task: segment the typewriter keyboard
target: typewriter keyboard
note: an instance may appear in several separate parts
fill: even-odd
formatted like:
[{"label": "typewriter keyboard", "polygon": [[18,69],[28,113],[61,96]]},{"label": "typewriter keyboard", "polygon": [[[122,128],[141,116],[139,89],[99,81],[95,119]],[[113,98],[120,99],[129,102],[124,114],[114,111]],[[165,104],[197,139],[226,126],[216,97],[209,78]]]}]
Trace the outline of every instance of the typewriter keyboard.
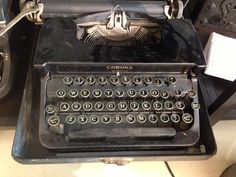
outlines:
[{"label": "typewriter keyboard", "polygon": [[48,80],[46,89],[47,95],[44,107],[45,122],[50,132],[58,134],[69,134],[71,138],[81,142],[85,139],[95,139],[101,137],[119,138],[120,137],[134,137],[141,138],[165,136],[168,137],[174,136],[178,132],[184,132],[191,128],[194,124],[196,115],[194,112],[199,110],[200,106],[198,102],[197,90],[194,86],[191,80],[184,75],[167,76],[163,75],[123,74],[118,76],[111,74],[96,74],[92,75],[86,74],[82,74],[70,76],[53,76]]}]

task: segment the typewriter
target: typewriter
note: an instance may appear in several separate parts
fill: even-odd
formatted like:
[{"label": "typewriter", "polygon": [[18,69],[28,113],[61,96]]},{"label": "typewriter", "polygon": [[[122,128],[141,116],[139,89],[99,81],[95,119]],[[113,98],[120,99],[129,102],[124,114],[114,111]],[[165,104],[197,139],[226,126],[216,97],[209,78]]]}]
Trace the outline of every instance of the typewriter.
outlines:
[{"label": "typewriter", "polygon": [[[2,36],[0,36],[0,100],[5,97],[8,93],[11,87],[12,81],[12,64],[10,52],[9,43],[9,33]],[[10,13],[9,15],[10,7],[10,1],[8,0],[0,0],[0,30],[9,22],[10,18]]]},{"label": "typewriter", "polygon": [[[53,159],[70,157],[94,159],[104,157],[129,157],[188,156],[206,156],[214,154],[215,150],[209,148],[209,143],[214,141],[198,80],[201,73],[205,66],[205,62],[200,41],[190,21],[182,19],[184,4],[179,0],[156,1],[114,1],[43,0],[26,2],[21,12],[17,18],[9,27],[25,16],[30,20],[41,25],[34,50],[34,58],[31,70],[36,72],[38,76],[29,75],[22,104],[19,123],[29,121],[27,124],[23,123],[17,131],[22,136],[16,136],[13,151],[14,157],[19,151],[18,144],[23,138],[26,142],[22,147],[30,149],[29,154],[36,159]],[[41,150],[32,155],[36,143]],[[32,91],[30,85],[35,82],[36,91]],[[39,141],[27,137],[33,134]],[[22,126],[30,125],[27,129]],[[33,99],[33,92],[37,99]],[[26,108],[27,104],[32,106]]]}]

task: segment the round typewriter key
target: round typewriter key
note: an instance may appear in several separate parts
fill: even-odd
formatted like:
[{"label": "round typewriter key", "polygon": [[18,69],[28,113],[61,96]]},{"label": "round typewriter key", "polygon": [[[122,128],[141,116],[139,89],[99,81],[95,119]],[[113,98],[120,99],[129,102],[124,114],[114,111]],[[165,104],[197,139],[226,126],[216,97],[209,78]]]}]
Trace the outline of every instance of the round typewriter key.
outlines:
[{"label": "round typewriter key", "polygon": [[111,117],[109,115],[106,115],[102,116],[102,121],[107,124],[108,123],[111,121]]},{"label": "round typewriter key", "polygon": [[66,122],[69,124],[74,124],[76,120],[76,117],[72,115],[68,115],[66,118]]},{"label": "round typewriter key", "polygon": [[93,90],[92,95],[97,98],[101,97],[102,95],[102,91],[98,89],[94,89],[96,90]]},{"label": "round typewriter key", "polygon": [[95,106],[95,110],[100,111],[104,109],[104,104],[101,102],[97,102],[96,104],[95,102],[94,108]]},{"label": "round typewriter key", "polygon": [[110,82],[113,86],[114,85],[118,84],[119,80],[120,79],[116,76],[111,76],[110,78]]},{"label": "round typewriter key", "polygon": [[175,90],[175,93],[174,93],[176,97],[180,97],[182,94],[183,93],[179,90]]},{"label": "round typewriter key", "polygon": [[200,108],[200,104],[195,102],[191,103],[191,105],[192,109],[197,110],[201,109]]},{"label": "round typewriter key", "polygon": [[126,119],[128,123],[134,123],[135,121],[135,116],[133,115],[127,115]]},{"label": "round typewriter key", "polygon": [[150,96],[157,98],[155,97],[159,97],[159,91],[154,89],[152,90],[151,90],[150,94],[152,95]]},{"label": "round typewriter key", "polygon": [[133,83],[136,85],[138,85],[142,83],[142,81],[141,77],[135,76],[137,77],[133,77]]},{"label": "round typewriter key", "polygon": [[169,98],[169,93],[166,91],[162,91],[160,95],[161,95],[161,97],[165,99]]},{"label": "round typewriter key", "polygon": [[67,85],[71,85],[73,82],[73,78],[70,76],[65,76],[63,79],[63,83]]},{"label": "round typewriter key", "polygon": [[131,81],[129,77],[125,76],[124,75],[121,79],[122,84],[127,85],[131,83]]},{"label": "round typewriter key", "polygon": [[113,91],[111,89],[107,89],[104,91],[104,95],[107,97],[112,97],[113,95]]},{"label": "round typewriter key", "polygon": [[95,84],[96,80],[95,77],[91,76],[88,76],[87,79],[86,79],[88,84],[91,85]]},{"label": "round typewriter key", "polygon": [[174,114],[171,115],[171,121],[174,123],[179,123],[180,121],[180,116],[179,115],[174,113]]},{"label": "round typewriter key", "polygon": [[184,113],[182,116],[182,120],[187,124],[189,124],[193,122],[193,118],[192,115],[191,115],[188,113]]},{"label": "round typewriter key", "polygon": [[133,111],[137,111],[139,108],[139,104],[136,102],[132,102],[130,103],[130,107]]},{"label": "round typewriter key", "polygon": [[115,91],[115,95],[118,97],[123,97],[124,95],[124,91],[120,89],[119,89]]},{"label": "round typewriter key", "polygon": [[72,103],[71,107],[73,111],[79,111],[81,108],[81,104],[77,102],[73,102],[75,103]]},{"label": "round typewriter key", "polygon": [[89,118],[91,123],[93,124],[97,124],[99,121],[99,117],[95,115],[91,115],[90,118]]},{"label": "round typewriter key", "polygon": [[149,121],[152,123],[157,123],[158,119],[157,115],[155,114],[150,114],[148,117]]},{"label": "round typewriter key", "polygon": [[122,121],[122,117],[119,115],[115,115],[114,118],[115,123],[121,123]]},{"label": "round typewriter key", "polygon": [[115,109],[115,103],[113,102],[108,102],[106,106],[107,109],[110,110],[110,111]]},{"label": "round typewriter key", "polygon": [[45,110],[47,114],[51,114],[55,112],[55,108],[54,105],[47,105]]},{"label": "round typewriter key", "polygon": [[148,91],[144,89],[141,89],[139,92],[140,96],[143,97],[147,97],[148,95]]},{"label": "round typewriter key", "polygon": [[162,103],[158,101],[157,101],[153,103],[153,106],[155,110],[161,110],[162,108]]},{"label": "round typewriter key", "polygon": [[143,102],[142,103],[142,108],[145,110],[150,110],[151,106],[151,104],[149,102],[145,101]]},{"label": "round typewriter key", "polygon": [[59,124],[60,120],[58,116],[51,116],[50,118],[49,116],[48,123],[50,126],[55,126]]},{"label": "round typewriter key", "polygon": [[121,102],[118,104],[118,108],[121,110],[126,110],[127,108],[127,103],[125,102]]},{"label": "round typewriter key", "polygon": [[77,76],[76,78],[75,76],[74,83],[78,85],[82,85],[84,82],[84,78],[80,76]]},{"label": "round typewriter key", "polygon": [[177,101],[175,104],[177,109],[182,110],[185,108],[185,104],[181,101]]},{"label": "round typewriter key", "polygon": [[68,103],[64,102],[60,104],[60,110],[64,112],[69,110],[70,106]]},{"label": "round typewriter key", "polygon": [[187,95],[191,98],[195,98],[197,94],[194,90],[192,90],[188,92]]},{"label": "round typewriter key", "polygon": [[57,97],[61,98],[65,97],[66,93],[67,92],[63,89],[60,89],[56,91],[56,93]]},{"label": "round typewriter key", "polygon": [[83,109],[86,111],[90,111],[92,108],[92,103],[88,102],[85,102],[83,105]]},{"label": "round typewriter key", "polygon": [[168,114],[166,114],[164,113],[160,115],[160,118],[163,123],[165,123],[169,122],[170,118]]},{"label": "round typewriter key", "polygon": [[80,115],[78,118],[78,122],[81,124],[85,124],[87,121],[87,117],[84,115]]},{"label": "round typewriter key", "polygon": [[87,89],[83,89],[82,91],[81,89],[80,95],[85,98],[89,97],[90,93],[91,92]]},{"label": "round typewriter key", "polygon": [[166,101],[164,104],[165,108],[169,110],[173,109],[174,105],[173,104],[171,101]]},{"label": "round typewriter key", "polygon": [[153,78],[149,76],[148,76],[144,78],[144,83],[148,85],[152,84],[153,82]]},{"label": "round typewriter key", "polygon": [[143,123],[147,122],[146,121],[146,116],[143,114],[139,114],[137,117],[138,122]]},{"label": "round typewriter key", "polygon": [[69,92],[69,96],[73,98],[77,97],[78,95],[78,91],[75,89],[71,89]]},{"label": "round typewriter key", "polygon": [[133,89],[129,89],[127,92],[127,95],[130,97],[135,97],[137,92]]},{"label": "round typewriter key", "polygon": [[169,76],[168,81],[170,84],[175,84],[177,80],[176,79],[175,77],[170,77]]},{"label": "round typewriter key", "polygon": [[155,82],[155,85],[160,86],[162,85],[162,81],[159,79],[157,79],[153,82]]},{"label": "round typewriter key", "polygon": [[98,79],[98,83],[101,85],[105,85],[107,82],[107,78],[104,76],[100,76]]}]

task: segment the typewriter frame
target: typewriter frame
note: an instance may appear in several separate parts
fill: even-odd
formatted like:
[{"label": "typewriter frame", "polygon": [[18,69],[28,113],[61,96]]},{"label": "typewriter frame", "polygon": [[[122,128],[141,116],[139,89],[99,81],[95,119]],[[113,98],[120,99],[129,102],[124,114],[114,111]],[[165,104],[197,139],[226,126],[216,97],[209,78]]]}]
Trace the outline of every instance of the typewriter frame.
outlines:
[{"label": "typewriter frame", "polygon": [[[193,61],[188,63],[161,63],[163,71],[183,71],[184,67],[186,71],[190,71],[195,68],[195,72],[198,73],[198,93],[201,106],[200,113],[201,120],[200,123],[200,139],[194,146],[177,148],[172,147],[165,149],[146,150],[138,151],[133,150],[125,151],[119,151],[99,152],[95,151],[93,152],[69,151],[65,152],[61,151],[60,152],[51,150],[44,147],[40,142],[38,137],[39,121],[39,113],[40,87],[40,77],[47,75],[47,70],[41,69],[40,74],[36,68],[40,68],[42,64],[38,63],[34,64],[35,67],[30,67],[28,73],[19,118],[17,126],[15,138],[12,151],[12,155],[15,160],[21,163],[31,164],[34,163],[62,163],[85,162],[96,162],[115,163],[120,164],[120,162],[128,162],[134,160],[194,160],[207,159],[216,153],[216,145],[211,127],[209,122],[207,110],[202,96],[201,81],[201,76],[200,72],[205,66],[200,64],[198,70],[197,69]],[[47,67],[53,64],[52,60],[43,66]],[[54,64],[58,64],[55,60]]]}]

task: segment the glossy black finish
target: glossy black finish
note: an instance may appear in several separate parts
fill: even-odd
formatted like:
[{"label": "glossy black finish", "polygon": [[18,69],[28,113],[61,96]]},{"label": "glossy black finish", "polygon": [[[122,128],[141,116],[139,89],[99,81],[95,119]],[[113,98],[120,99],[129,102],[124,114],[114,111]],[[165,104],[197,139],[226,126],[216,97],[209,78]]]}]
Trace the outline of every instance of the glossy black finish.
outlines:
[{"label": "glossy black finish", "polygon": [[47,21],[46,22],[41,29],[37,45],[34,64],[36,67],[40,67],[44,64],[49,63],[54,64],[61,63],[68,64],[71,62],[76,63],[87,62],[85,63],[94,62],[98,63],[111,62],[116,62],[123,63],[127,62],[148,64],[152,63],[173,64],[179,65],[183,64],[188,65],[196,65],[203,68],[206,64],[202,52],[201,44],[193,27],[188,21],[180,20],[156,21],[161,25],[162,40],[158,43],[154,43],[150,45],[132,46],[112,46],[94,45],[80,41],[76,37],[77,30],[76,25],[71,19],[63,18],[55,18]]},{"label": "glossy black finish", "polygon": [[199,72],[205,67],[205,61],[202,52],[201,45],[193,28],[188,22],[180,20],[159,21],[163,26],[163,37],[160,43],[154,45],[121,47],[113,46],[98,46],[85,43],[76,39],[76,27],[74,23],[71,19],[62,18],[60,19],[49,19],[43,26],[40,33],[35,54],[34,66],[29,69],[24,95],[22,103],[12,153],[13,157],[18,161],[22,163],[48,163],[73,162],[104,161],[104,159],[113,157],[126,158],[130,158],[134,160],[173,160],[196,159],[203,159],[208,158],[216,152],[216,146],[211,127],[210,126],[206,109],[199,85],[198,88],[199,101],[201,108],[199,111],[199,122],[200,136],[197,142],[184,146],[170,146],[163,148],[157,146],[151,148],[152,144],[147,144],[146,149],[129,149],[124,146],[116,149],[85,150],[72,149],[68,151],[61,149],[58,151],[48,149],[43,146],[39,140],[40,109],[44,109],[40,104],[45,96],[45,90],[41,88],[45,83],[39,82],[52,74],[59,74],[66,73],[69,75],[82,70],[88,73],[97,73],[106,71],[111,69],[114,72],[121,72],[125,69],[141,73],[152,72],[178,73],[185,74],[189,77]]}]

